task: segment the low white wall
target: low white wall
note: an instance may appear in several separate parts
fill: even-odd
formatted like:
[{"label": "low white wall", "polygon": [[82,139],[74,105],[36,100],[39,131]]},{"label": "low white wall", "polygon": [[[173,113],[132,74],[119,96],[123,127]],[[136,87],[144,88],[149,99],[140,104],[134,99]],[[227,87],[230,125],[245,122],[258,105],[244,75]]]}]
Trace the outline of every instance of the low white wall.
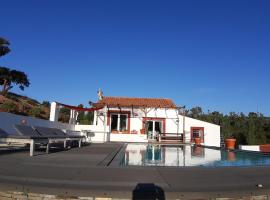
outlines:
[{"label": "low white wall", "polygon": [[104,131],[104,127],[103,126],[87,125],[75,125],[75,130],[77,131],[81,131],[82,135],[85,135],[87,137],[87,141],[92,142],[100,142],[98,143],[109,141],[109,135],[107,131]]},{"label": "low white wall", "polygon": [[110,141],[128,142],[148,142],[147,137],[146,135],[136,134],[110,134]]},{"label": "low white wall", "polygon": [[[136,134],[113,134],[108,132],[104,132],[104,127],[100,126],[90,125],[75,125],[75,129],[76,131],[89,132],[88,135],[87,140],[93,142],[106,142],[110,141],[119,142],[148,142],[147,137],[146,135]],[[110,129],[108,128],[110,127],[106,127],[106,130]]]},{"label": "low white wall", "polygon": [[239,149],[243,150],[252,151],[260,151],[260,146],[258,145],[239,145]]},{"label": "low white wall", "polygon": [[14,124],[22,124],[22,122],[29,126],[38,126],[55,128],[69,130],[74,130],[74,125],[56,122],[52,122],[48,120],[36,119],[38,118],[24,116],[18,115],[13,114],[4,112],[0,112],[0,128],[10,134],[16,134],[16,130],[13,127]]}]

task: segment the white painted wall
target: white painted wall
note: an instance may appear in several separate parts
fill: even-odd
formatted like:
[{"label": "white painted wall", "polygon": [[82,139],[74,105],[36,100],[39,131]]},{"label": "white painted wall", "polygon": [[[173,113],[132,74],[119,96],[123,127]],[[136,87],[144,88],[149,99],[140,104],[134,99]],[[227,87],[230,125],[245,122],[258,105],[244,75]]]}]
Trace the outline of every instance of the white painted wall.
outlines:
[{"label": "white painted wall", "polygon": [[46,127],[57,128],[67,130],[74,130],[74,125],[67,124],[58,122],[53,122],[48,120],[44,120],[31,117],[22,116],[4,112],[0,112],[0,121],[1,123],[0,128],[10,134],[16,134],[16,132],[14,128],[13,127],[14,124],[22,124],[23,121],[27,123],[24,125],[33,126],[41,126]]},{"label": "white painted wall", "polygon": [[[185,117],[185,140],[186,142],[190,142],[191,136],[191,127],[204,127],[204,145],[209,146],[213,146],[220,147],[220,126],[206,122],[202,121],[187,117]],[[181,134],[183,131],[183,123],[184,117],[181,115],[179,115],[179,127]]]},{"label": "white painted wall", "polygon": [[[137,131],[139,135],[140,133],[140,129],[142,129],[143,124],[143,119],[144,117],[155,118],[166,118],[166,132],[171,133],[176,133],[178,129],[177,128],[177,123],[178,115],[176,110],[174,109],[159,109],[149,108],[145,111],[147,111],[146,117],[144,112],[140,109],[123,108],[122,107],[121,111],[130,111],[131,113],[131,125],[130,130],[133,131]],[[107,112],[110,111],[115,110],[119,110],[120,112],[119,108],[105,108],[95,112],[96,116],[93,118],[97,119],[97,127],[102,126],[103,128],[104,121],[104,117],[105,115],[107,119]],[[107,126],[106,131],[110,132],[109,128],[111,127]],[[99,115],[102,113],[102,116]]]},{"label": "white painted wall", "polygon": [[[75,131],[81,131],[83,136],[84,134],[87,138],[87,141],[92,142],[96,142],[100,143],[104,142],[109,141],[109,136],[108,132],[104,132],[104,128],[103,126],[87,125],[75,125]],[[89,132],[88,133],[88,134],[85,133]],[[107,127],[106,129],[108,129]]]},{"label": "white painted wall", "polygon": [[260,146],[258,145],[239,145],[239,149],[249,151],[260,151]]},{"label": "white painted wall", "polygon": [[[156,118],[166,118],[166,133],[183,133],[183,123],[185,119],[185,136],[186,142],[190,142],[191,136],[191,127],[204,127],[204,145],[220,147],[220,126],[202,121],[179,115],[176,109],[158,109],[150,108],[146,109],[147,114],[140,109],[122,108],[121,111],[130,111],[131,115],[130,124],[131,122],[130,129],[132,131],[137,131],[138,135],[140,135],[140,130],[143,125],[142,120],[143,122],[143,117]],[[107,114],[108,110],[112,111],[113,110],[119,110],[119,108],[105,108],[95,112],[98,115],[94,117],[97,119],[97,123],[96,127],[88,127],[92,129],[90,130],[97,131],[110,132],[110,126],[107,126]],[[111,140],[116,141],[127,141],[136,136],[127,136],[127,134],[111,134]],[[104,119],[106,126],[104,130]],[[136,140],[138,141],[140,137]],[[99,114],[102,113],[102,115]]]},{"label": "white painted wall", "polygon": [[[120,142],[148,142],[147,137],[146,135],[136,134],[112,134],[108,132],[103,132],[104,128],[102,126],[86,125],[76,125],[75,128],[76,131],[87,132],[92,132],[88,134],[88,141],[95,142],[117,141]],[[106,127],[106,129],[109,129],[109,127]]]},{"label": "white painted wall", "polygon": [[50,111],[50,119],[49,117],[50,121],[56,122],[58,121],[60,108],[58,107],[56,102],[51,102]]}]

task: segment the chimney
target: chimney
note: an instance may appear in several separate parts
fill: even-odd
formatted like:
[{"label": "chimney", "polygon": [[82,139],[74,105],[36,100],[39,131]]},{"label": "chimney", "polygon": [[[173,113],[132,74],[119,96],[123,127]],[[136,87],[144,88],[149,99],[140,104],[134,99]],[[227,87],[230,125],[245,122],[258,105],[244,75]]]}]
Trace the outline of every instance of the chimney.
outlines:
[{"label": "chimney", "polygon": [[101,100],[103,99],[103,92],[99,87],[98,95],[98,99]]}]

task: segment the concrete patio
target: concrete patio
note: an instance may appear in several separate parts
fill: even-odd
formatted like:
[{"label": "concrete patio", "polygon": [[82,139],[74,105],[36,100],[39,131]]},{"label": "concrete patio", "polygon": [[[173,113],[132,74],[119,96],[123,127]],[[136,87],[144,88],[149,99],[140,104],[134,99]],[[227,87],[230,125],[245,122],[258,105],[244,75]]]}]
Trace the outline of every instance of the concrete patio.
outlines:
[{"label": "concrete patio", "polygon": [[[134,197],[135,188],[139,184],[146,184],[145,192],[150,192],[149,184],[154,184],[164,195],[165,199],[200,198],[235,197],[254,195],[270,194],[270,167],[258,167],[210,168],[193,167],[185,168],[163,167],[135,167],[107,166],[121,147],[122,143],[106,143],[102,144],[93,144],[80,148],[74,148],[67,151],[60,151],[49,154],[42,154],[32,157],[28,157],[28,151],[0,151],[0,191],[16,191],[34,193],[49,194],[65,196],[80,196],[99,197],[130,198]],[[262,184],[264,188],[258,188],[256,184]]]}]

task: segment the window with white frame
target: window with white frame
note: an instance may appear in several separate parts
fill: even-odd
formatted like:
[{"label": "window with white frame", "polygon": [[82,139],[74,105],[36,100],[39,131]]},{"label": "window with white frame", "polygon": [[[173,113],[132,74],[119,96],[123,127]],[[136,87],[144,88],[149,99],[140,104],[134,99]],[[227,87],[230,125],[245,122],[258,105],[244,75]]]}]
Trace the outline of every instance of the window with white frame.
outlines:
[{"label": "window with white frame", "polygon": [[128,115],[126,114],[118,114],[114,113],[110,115],[111,121],[111,131],[114,132],[123,132],[128,130],[128,123],[127,118],[128,120]]}]

